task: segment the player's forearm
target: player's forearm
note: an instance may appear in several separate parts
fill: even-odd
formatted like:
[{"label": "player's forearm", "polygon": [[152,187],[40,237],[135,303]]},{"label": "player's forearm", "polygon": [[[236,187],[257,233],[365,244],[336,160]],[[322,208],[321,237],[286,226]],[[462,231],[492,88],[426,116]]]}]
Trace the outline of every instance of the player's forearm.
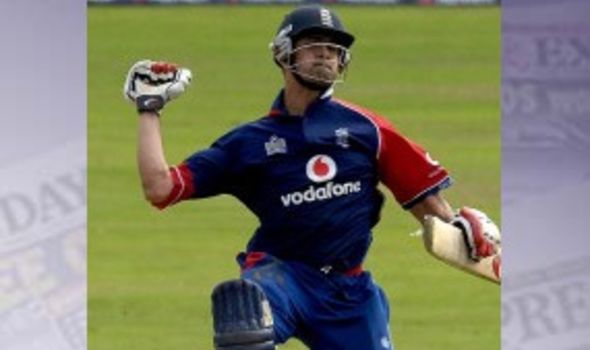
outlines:
[{"label": "player's forearm", "polygon": [[169,173],[168,164],[165,158],[160,130],[160,121],[156,114],[152,113],[143,113],[139,119],[139,127],[138,150],[137,156],[138,162],[138,167],[142,183],[143,189],[146,199],[153,203],[158,203],[164,201],[169,194],[173,186],[172,180]]},{"label": "player's forearm", "polygon": [[446,200],[439,194],[435,194],[427,197],[423,200],[410,209],[410,211],[417,220],[421,223],[423,223],[424,217],[427,215],[438,217],[444,221],[449,222],[453,219],[454,215],[452,208]]}]

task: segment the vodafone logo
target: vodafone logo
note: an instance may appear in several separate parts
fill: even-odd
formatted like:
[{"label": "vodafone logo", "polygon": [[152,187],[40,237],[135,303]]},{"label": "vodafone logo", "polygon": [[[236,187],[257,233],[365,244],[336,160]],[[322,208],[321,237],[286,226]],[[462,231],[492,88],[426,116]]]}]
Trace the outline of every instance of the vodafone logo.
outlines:
[{"label": "vodafone logo", "polygon": [[335,177],[337,170],[336,164],[332,158],[326,155],[316,155],[311,158],[307,163],[306,168],[306,172],[309,179],[317,183],[329,181]]},{"label": "vodafone logo", "polygon": [[361,192],[361,181],[352,181],[337,183],[331,181],[335,176],[337,172],[336,162],[330,156],[324,155],[315,155],[307,162],[306,169],[307,177],[312,181],[316,183],[323,183],[320,185],[311,185],[304,189],[284,194],[280,196],[281,201],[284,207],[298,206],[304,204],[335,199]]}]

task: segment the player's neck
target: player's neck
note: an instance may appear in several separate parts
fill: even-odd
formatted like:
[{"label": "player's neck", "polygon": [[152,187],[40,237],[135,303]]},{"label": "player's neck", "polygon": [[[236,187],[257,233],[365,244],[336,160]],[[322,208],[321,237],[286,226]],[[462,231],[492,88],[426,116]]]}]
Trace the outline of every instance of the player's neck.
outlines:
[{"label": "player's neck", "polygon": [[317,91],[311,90],[302,86],[296,82],[287,83],[284,90],[284,103],[289,115],[299,116],[303,116],[305,112],[309,105],[315,101],[319,96],[321,92]]}]

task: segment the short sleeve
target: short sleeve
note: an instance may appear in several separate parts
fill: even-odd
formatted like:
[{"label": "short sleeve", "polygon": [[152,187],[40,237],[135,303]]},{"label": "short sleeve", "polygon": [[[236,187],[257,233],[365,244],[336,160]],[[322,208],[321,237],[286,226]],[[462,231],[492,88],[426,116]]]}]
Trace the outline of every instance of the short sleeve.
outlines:
[{"label": "short sleeve", "polygon": [[236,182],[237,170],[237,165],[233,160],[231,150],[215,142],[209,149],[200,151],[192,155],[184,161],[191,175],[191,179],[195,190],[191,197],[194,198],[203,198],[226,193],[231,193],[231,189]]},{"label": "short sleeve", "polygon": [[429,195],[437,192],[451,185],[452,181],[445,169],[424,150],[421,146],[399,133],[391,123],[385,118],[367,109],[342,100],[338,100],[342,105],[369,120],[376,132],[373,137],[376,137],[376,155],[379,172],[379,179],[391,191],[398,202],[407,210]]},{"label": "short sleeve", "polygon": [[389,122],[382,118],[378,122],[380,145],[378,157],[380,179],[390,190],[398,202],[407,210],[429,195],[437,192],[451,185],[451,180],[447,171],[435,160],[421,146],[400,134]]}]

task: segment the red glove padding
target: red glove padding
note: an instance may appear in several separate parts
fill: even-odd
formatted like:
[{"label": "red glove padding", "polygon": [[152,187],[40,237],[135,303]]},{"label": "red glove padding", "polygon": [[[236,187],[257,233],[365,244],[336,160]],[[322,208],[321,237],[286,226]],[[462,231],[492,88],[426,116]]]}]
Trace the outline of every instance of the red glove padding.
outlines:
[{"label": "red glove padding", "polygon": [[487,238],[499,235],[499,232],[495,233],[489,232],[486,235],[486,230],[498,230],[495,225],[484,213],[472,208],[463,207],[450,223],[461,229],[468,249],[469,256],[473,261],[478,261],[483,258],[497,254],[496,244]]}]

